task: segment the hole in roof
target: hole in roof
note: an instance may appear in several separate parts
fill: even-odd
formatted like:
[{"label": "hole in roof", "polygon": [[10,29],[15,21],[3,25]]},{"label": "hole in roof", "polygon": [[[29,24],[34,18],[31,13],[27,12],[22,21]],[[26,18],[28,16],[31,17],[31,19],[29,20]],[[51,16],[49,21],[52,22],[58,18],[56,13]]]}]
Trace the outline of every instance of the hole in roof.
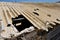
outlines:
[{"label": "hole in roof", "polygon": [[8,27],[12,25],[10,24],[7,25]]},{"label": "hole in roof", "polygon": [[[30,21],[26,19],[23,15],[19,15],[18,18],[14,18],[12,19],[12,23],[14,26],[19,32],[25,29],[26,28],[30,28],[28,27],[33,26],[32,22],[31,24]],[[21,18],[25,18],[22,20],[14,20],[16,19],[20,19]],[[23,23],[20,25],[15,25],[19,23]]]}]

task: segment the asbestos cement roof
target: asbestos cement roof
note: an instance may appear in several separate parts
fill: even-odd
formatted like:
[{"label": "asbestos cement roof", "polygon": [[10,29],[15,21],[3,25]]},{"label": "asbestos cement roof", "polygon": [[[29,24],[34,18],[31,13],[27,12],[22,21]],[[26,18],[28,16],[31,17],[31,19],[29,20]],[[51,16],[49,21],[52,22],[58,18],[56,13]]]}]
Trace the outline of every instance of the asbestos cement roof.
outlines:
[{"label": "asbestos cement roof", "polygon": [[[11,24],[11,26],[13,26],[13,24],[12,24],[12,18],[18,17],[18,15],[23,15],[25,18],[28,19],[35,27],[38,28],[39,30],[42,29],[48,31],[48,28],[53,28],[51,25],[48,24],[53,24],[53,25],[56,25],[56,23],[60,24],[60,3],[55,3],[55,4],[53,3],[53,4],[49,4],[49,3],[12,3],[12,2],[0,2],[0,26],[2,26],[4,30],[4,28],[7,28],[6,30],[8,29],[8,30],[12,32],[11,30],[12,30],[12,28],[11,29],[10,28],[7,28],[7,26],[8,24]],[[6,35],[7,35],[7,32],[6,32]],[[10,29],[10,30],[9,29]],[[3,34],[2,35],[3,35]]]}]

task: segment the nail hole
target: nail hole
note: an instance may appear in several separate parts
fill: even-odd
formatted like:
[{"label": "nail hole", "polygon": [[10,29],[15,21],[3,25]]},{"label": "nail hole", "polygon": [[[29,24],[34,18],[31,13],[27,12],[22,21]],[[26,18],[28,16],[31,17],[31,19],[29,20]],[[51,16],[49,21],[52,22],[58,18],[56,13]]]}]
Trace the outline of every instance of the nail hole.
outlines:
[{"label": "nail hole", "polygon": [[34,11],[39,10],[37,7],[35,10],[34,8]]},{"label": "nail hole", "polygon": [[47,16],[51,17],[51,15],[49,13]]},{"label": "nail hole", "polygon": [[58,21],[60,21],[59,19],[55,19]]},{"label": "nail hole", "polygon": [[33,12],[34,14],[39,16],[39,14],[35,12]]}]

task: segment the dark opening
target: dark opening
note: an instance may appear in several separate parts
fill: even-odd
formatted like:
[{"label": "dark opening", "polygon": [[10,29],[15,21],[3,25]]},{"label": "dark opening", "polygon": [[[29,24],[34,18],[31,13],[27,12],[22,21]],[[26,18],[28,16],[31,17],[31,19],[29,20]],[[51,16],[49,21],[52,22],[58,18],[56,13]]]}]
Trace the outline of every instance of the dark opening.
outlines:
[{"label": "dark opening", "polygon": [[11,26],[11,24],[8,24],[7,27]]},{"label": "dark opening", "polygon": [[[12,23],[16,28],[19,32],[25,29],[25,28],[29,28],[30,26],[34,26],[22,15],[17,16],[19,17],[13,18],[12,19]],[[23,23],[20,25],[16,26],[17,23]],[[25,18],[23,19],[22,20],[19,18]],[[20,20],[15,20],[16,19],[20,19]]]}]

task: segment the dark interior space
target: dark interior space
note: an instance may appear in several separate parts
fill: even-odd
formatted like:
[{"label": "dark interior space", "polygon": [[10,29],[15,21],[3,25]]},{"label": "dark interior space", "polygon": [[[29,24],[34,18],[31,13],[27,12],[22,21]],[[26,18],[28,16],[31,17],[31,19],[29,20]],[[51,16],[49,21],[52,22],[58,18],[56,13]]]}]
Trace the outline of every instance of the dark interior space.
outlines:
[{"label": "dark interior space", "polygon": [[59,40],[60,38],[60,24],[59,24],[55,22],[53,22],[57,24],[52,27],[54,27],[53,30],[49,31],[49,33],[47,35],[47,40]]},{"label": "dark interior space", "polygon": [[[33,26],[24,16],[20,15],[18,17],[14,18],[12,18],[12,23],[16,28],[19,32],[25,29],[26,28],[30,28],[28,27]],[[16,26],[17,23],[21,23],[21,25]],[[20,20],[15,20],[15,19],[19,19]]]}]

